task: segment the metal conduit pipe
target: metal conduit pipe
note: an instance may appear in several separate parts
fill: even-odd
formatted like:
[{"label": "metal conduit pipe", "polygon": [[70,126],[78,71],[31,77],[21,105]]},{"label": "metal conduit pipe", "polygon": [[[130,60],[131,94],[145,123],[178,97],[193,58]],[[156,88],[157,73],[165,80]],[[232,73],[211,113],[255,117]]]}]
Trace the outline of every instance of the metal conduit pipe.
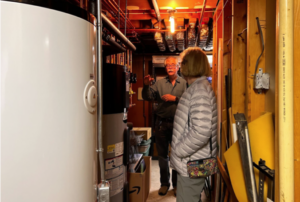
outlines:
[{"label": "metal conduit pipe", "polygon": [[280,202],[294,201],[294,122],[293,89],[294,82],[293,79],[293,67],[294,58],[293,52],[294,24],[293,19],[294,13],[293,0],[279,0],[279,32],[278,39],[279,37],[278,46],[278,74],[279,78],[278,91],[278,101],[279,111],[278,113],[279,131],[279,188]]},{"label": "metal conduit pipe", "polygon": [[101,180],[105,180],[104,160],[103,151],[104,153],[103,142],[103,136],[102,129],[103,123],[102,125],[103,119],[103,100],[102,102],[103,97],[102,74],[103,74],[102,67],[102,16],[103,16],[101,12],[101,0],[97,0],[97,52],[97,91],[98,95],[97,110],[97,129],[98,145],[98,149],[100,165],[100,172]]},{"label": "metal conduit pipe", "polygon": [[136,48],[120,30],[118,30],[116,26],[103,14],[102,13],[101,17],[103,24],[113,35],[117,38],[128,48],[134,51],[136,50]]},{"label": "metal conduit pipe", "polygon": [[159,8],[156,0],[152,0],[152,4],[153,4],[156,15],[159,22],[161,21],[161,18]]},{"label": "metal conduit pipe", "polygon": [[110,37],[112,36],[105,34],[107,33],[103,33],[102,35],[102,39],[108,43],[119,51],[126,52],[126,49],[119,44],[112,38]]}]

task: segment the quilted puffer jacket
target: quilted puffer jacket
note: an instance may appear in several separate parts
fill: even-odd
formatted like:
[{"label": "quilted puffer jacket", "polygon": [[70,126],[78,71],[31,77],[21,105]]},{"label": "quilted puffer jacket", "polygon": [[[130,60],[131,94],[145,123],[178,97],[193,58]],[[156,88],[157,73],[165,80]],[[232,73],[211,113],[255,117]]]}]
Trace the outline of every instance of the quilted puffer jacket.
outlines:
[{"label": "quilted puffer jacket", "polygon": [[174,119],[172,140],[171,167],[177,171],[181,176],[188,177],[187,168],[187,162],[190,160],[194,160],[211,157],[210,142],[209,140],[212,136],[212,155],[215,157],[217,153],[217,107],[216,98],[213,90],[206,77],[202,76],[192,83],[192,84],[183,94],[179,101]]}]

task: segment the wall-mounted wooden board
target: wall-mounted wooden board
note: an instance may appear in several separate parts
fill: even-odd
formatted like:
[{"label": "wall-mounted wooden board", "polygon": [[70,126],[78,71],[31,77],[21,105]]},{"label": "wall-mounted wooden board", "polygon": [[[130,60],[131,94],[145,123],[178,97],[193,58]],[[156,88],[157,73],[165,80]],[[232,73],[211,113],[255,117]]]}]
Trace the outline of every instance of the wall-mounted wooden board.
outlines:
[{"label": "wall-mounted wooden board", "polygon": [[[265,92],[260,94],[253,89],[253,77],[255,70],[256,62],[258,58],[262,51],[261,39],[260,34],[258,27],[256,18],[259,17],[261,25],[265,23],[266,17],[266,0],[259,0],[261,1],[253,0],[248,0],[247,17],[248,15],[247,24],[247,119],[249,122],[256,119],[260,116],[261,112],[265,111]],[[269,51],[268,44],[265,43],[265,50],[259,61],[257,71],[257,73],[259,68],[262,68],[264,73],[266,64],[265,59],[265,52]],[[262,29],[263,35],[265,40],[266,33],[266,29]]]},{"label": "wall-mounted wooden board", "polygon": [[[245,113],[247,117],[246,106],[246,51],[246,47],[247,31],[245,30],[247,27],[247,1],[246,0],[242,1],[232,1],[232,16],[233,14],[232,21],[232,53],[231,57],[232,71],[232,114],[241,113]],[[241,36],[237,35],[241,33]]]},{"label": "wall-mounted wooden board", "polygon": [[299,0],[294,0],[294,160],[295,158],[294,165],[295,176],[294,178],[295,188],[294,186],[295,193],[295,197],[294,201],[300,201],[300,192],[296,190],[300,190],[300,172],[299,174],[300,166],[300,112],[300,79],[299,81],[300,75],[300,4]]}]

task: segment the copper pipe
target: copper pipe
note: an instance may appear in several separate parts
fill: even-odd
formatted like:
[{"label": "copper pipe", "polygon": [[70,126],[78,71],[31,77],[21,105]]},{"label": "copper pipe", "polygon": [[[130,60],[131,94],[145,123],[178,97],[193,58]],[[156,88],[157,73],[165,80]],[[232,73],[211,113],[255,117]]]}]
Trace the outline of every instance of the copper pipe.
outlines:
[{"label": "copper pipe", "polygon": [[[126,24],[131,25],[129,26],[134,27],[131,22],[126,20],[126,18],[125,14],[121,9],[120,11],[121,16],[122,14],[123,19],[127,21]],[[112,2],[111,5],[115,7],[115,10],[119,10],[118,9],[117,7],[118,7],[115,1],[111,1],[109,0],[107,1]]]},{"label": "copper pipe", "polygon": [[[103,2],[108,9],[109,11],[110,9],[110,12],[115,19],[117,19],[117,13],[118,13],[115,7],[110,3],[106,0],[103,1]],[[123,21],[121,22],[125,24],[125,20],[121,14],[121,16],[120,20]]]},{"label": "copper pipe", "polygon": [[206,6],[206,4],[207,0],[204,0],[202,11],[201,13],[199,25],[202,27],[201,23],[202,23],[205,10]]}]

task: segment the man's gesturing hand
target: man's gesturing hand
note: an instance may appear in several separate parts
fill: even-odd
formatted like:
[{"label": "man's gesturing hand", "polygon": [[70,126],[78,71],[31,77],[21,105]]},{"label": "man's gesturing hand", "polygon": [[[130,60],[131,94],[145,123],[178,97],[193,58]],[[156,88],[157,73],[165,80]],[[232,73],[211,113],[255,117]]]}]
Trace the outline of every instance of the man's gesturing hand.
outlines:
[{"label": "man's gesturing hand", "polygon": [[150,77],[152,76],[148,75],[144,77],[144,85],[150,85],[150,84],[154,79]]},{"label": "man's gesturing hand", "polygon": [[176,100],[176,96],[174,96],[170,94],[165,94],[167,95],[164,95],[161,97],[163,101],[164,100],[166,102],[175,102]]}]

